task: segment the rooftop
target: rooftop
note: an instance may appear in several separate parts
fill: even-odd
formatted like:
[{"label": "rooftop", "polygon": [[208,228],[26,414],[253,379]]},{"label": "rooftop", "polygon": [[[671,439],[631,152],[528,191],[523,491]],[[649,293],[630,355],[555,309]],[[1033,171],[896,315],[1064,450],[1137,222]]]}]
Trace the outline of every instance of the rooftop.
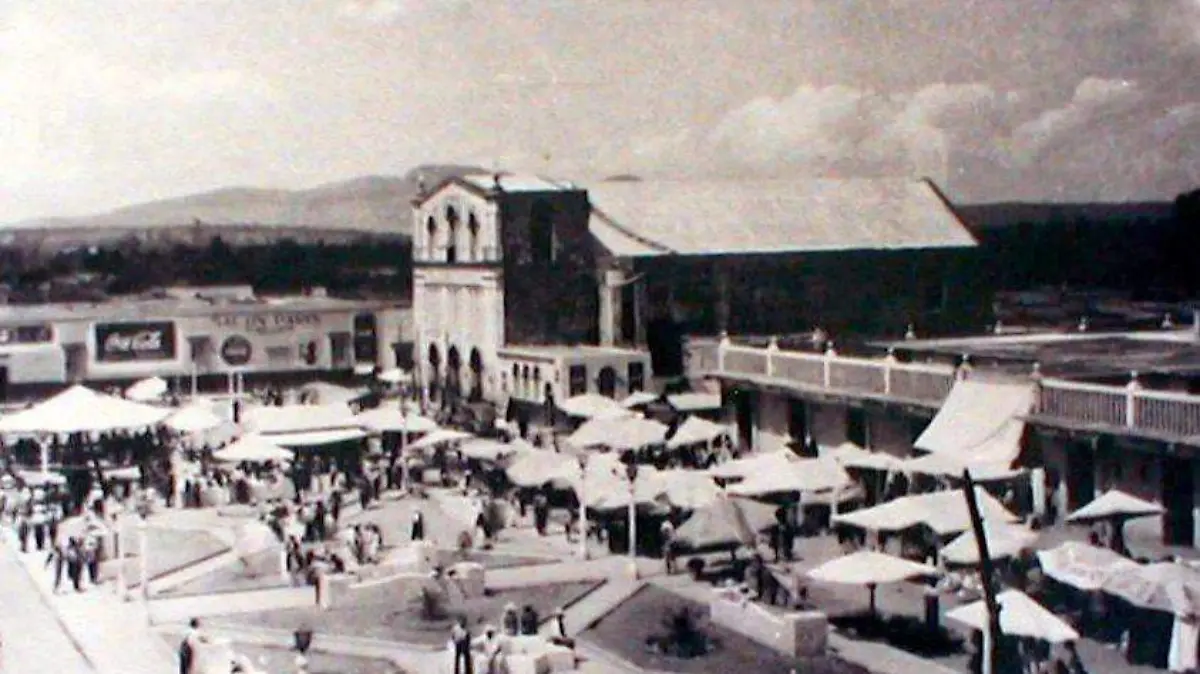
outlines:
[{"label": "rooftop", "polygon": [[[545,192],[578,190],[580,188],[569,182],[556,180],[530,174],[519,174],[503,172],[499,174],[499,184],[501,189],[506,192]],[[483,190],[491,190],[495,188],[496,180],[496,174],[473,174],[462,176],[460,180],[473,187]]]},{"label": "rooftop", "polygon": [[977,243],[931,182],[904,180],[798,180],[746,180],[606,182],[589,187],[589,196],[595,212],[590,229],[597,238],[619,256],[642,257],[668,254],[703,255],[975,247]]},{"label": "rooftop", "polygon": [[244,297],[235,299],[219,296],[200,297],[180,293],[165,297],[146,298],[136,297],[117,297],[101,302],[58,303],[27,305],[0,305],[0,323],[11,325],[53,321],[82,321],[99,319],[126,320],[181,318],[222,313],[255,313],[285,310],[308,311],[352,310],[356,308],[377,308],[393,306],[395,302],[352,300],[319,296]]},{"label": "rooftop", "polygon": [[1039,334],[979,336],[962,338],[900,341],[887,344],[900,352],[953,357],[968,355],[975,361],[987,361],[1026,368],[1037,362],[1044,375],[1082,378],[1126,377],[1132,372],[1148,375],[1187,376],[1200,374],[1200,339],[1189,330],[1160,330],[1156,331],[1089,333],[1043,333]]},{"label": "rooftop", "polygon": [[540,360],[552,360],[593,356],[602,357],[624,357],[629,358],[647,355],[643,352],[629,349],[589,345],[517,345],[503,347],[498,350],[498,355],[503,358],[533,359]]}]

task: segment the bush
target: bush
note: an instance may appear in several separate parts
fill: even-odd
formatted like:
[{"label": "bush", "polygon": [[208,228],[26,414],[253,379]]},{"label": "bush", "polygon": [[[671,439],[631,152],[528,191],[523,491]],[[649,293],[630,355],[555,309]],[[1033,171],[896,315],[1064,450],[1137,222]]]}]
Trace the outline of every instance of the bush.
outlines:
[{"label": "bush", "polygon": [[692,558],[687,561],[686,566],[688,571],[694,579],[699,580],[703,573],[706,565],[705,560],[701,558]]}]

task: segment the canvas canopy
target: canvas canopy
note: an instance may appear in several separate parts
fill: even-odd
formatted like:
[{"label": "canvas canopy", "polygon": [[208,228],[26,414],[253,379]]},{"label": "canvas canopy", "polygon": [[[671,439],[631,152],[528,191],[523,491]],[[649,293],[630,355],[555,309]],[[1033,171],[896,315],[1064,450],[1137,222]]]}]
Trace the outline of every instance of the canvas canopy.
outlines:
[{"label": "canvas canopy", "polygon": [[885,453],[869,451],[855,444],[848,442],[833,448],[822,448],[819,455],[823,458],[827,457],[836,461],[844,467],[865,470],[873,470],[887,472],[898,470],[903,462],[898,458]]},{"label": "canvas canopy", "polygon": [[635,449],[663,443],[668,428],[660,422],[642,417],[628,416],[617,418],[595,418],[586,422],[567,438],[567,442],[575,448],[607,447],[614,450],[624,450]]},{"label": "canvas canopy", "polygon": [[629,410],[613,399],[602,395],[587,393],[568,398],[557,405],[558,409],[568,416],[585,419],[609,418],[626,416],[630,414]]},{"label": "canvas canopy", "polygon": [[452,429],[438,429],[429,433],[417,441],[409,445],[407,449],[418,450],[432,448],[442,444],[455,443],[459,443],[477,437],[469,433]]},{"label": "canvas canopy", "polygon": [[128,399],[141,402],[148,402],[160,399],[168,392],[169,388],[168,382],[158,377],[151,377],[136,382],[125,390],[125,395]]},{"label": "canvas canopy", "polygon": [[1036,396],[1034,385],[1029,383],[1007,383],[970,379],[956,382],[934,418],[914,444],[915,448],[926,452],[950,457],[966,465],[1010,466],[1019,455],[1025,426],[1024,419],[1031,411]]},{"label": "canvas canopy", "polygon": [[707,411],[720,409],[722,406],[721,395],[709,393],[693,393],[681,393],[667,396],[666,400],[668,405],[673,409],[683,413]]},{"label": "canvas canopy", "polygon": [[334,404],[267,406],[250,408],[246,413],[242,426],[249,430],[261,433],[294,433],[308,431],[354,428],[361,428],[361,424],[355,417],[351,409],[344,402]]},{"label": "canvas canopy", "polygon": [[157,425],[172,413],[170,409],[151,406],[96,392],[85,387],[76,385],[25,410],[0,418],[0,433],[23,434],[97,432],[143,428]]},{"label": "canvas canopy", "polygon": [[865,586],[888,584],[924,577],[935,576],[939,574],[936,568],[883,553],[869,550],[862,550],[851,554],[836,558],[824,563],[808,572],[808,577],[821,582]]},{"label": "canvas canopy", "polygon": [[[1010,636],[1031,638],[1052,643],[1063,643],[1077,640],[1081,636],[1072,627],[1037,602],[1020,591],[1009,589],[997,595],[996,600],[1000,607],[1000,629],[1002,633]],[[981,631],[990,628],[986,602],[978,601],[973,603],[955,608],[946,614],[947,618]]]},{"label": "canvas canopy", "polygon": [[755,475],[778,471],[787,470],[787,465],[800,460],[798,456],[789,451],[778,451],[756,453],[713,466],[707,470],[712,477],[723,479],[745,479]]},{"label": "canvas canopy", "polygon": [[1143,500],[1118,490],[1110,490],[1099,497],[1068,516],[1066,521],[1085,523],[1099,520],[1128,519],[1164,514],[1165,509],[1158,504]]},{"label": "canvas canopy", "polygon": [[699,417],[689,416],[683,422],[676,431],[667,441],[667,447],[672,449],[697,444],[706,444],[714,441],[722,437],[730,435],[730,429],[726,426],[709,421]]},{"label": "canvas canopy", "polygon": [[1043,572],[1048,576],[1064,584],[1086,591],[1098,590],[1114,574],[1136,568],[1136,563],[1109,549],[1074,541],[1069,541],[1049,550],[1041,550],[1036,553]]},{"label": "canvas canopy", "polygon": [[[955,534],[970,529],[971,523],[965,497],[961,490],[952,490],[902,497],[871,508],[836,515],[832,518],[834,523],[851,525],[872,531],[902,531],[918,525],[926,526],[939,535]],[[976,499],[985,522],[1013,523],[1020,520],[983,489],[976,487]]]},{"label": "canvas canopy", "polygon": [[661,397],[655,394],[643,391],[636,391],[621,401],[620,404],[624,409],[631,409],[651,404],[659,400]]},{"label": "canvas canopy", "polygon": [[368,434],[361,429],[354,428],[303,431],[288,433],[262,433],[263,439],[283,447],[314,447],[358,440],[366,438]]},{"label": "canvas canopy", "polygon": [[438,424],[434,421],[422,416],[393,407],[379,407],[359,413],[354,418],[355,423],[376,432],[428,433],[438,429]]},{"label": "canvas canopy", "polygon": [[46,471],[18,471],[17,477],[23,484],[32,488],[54,485],[65,485],[66,479],[61,473]]},{"label": "canvas canopy", "polygon": [[317,404],[325,405],[348,404],[366,396],[371,392],[366,387],[351,388],[325,382],[313,382],[300,388],[301,393],[313,397]]},{"label": "canvas canopy", "polygon": [[840,465],[829,459],[800,459],[793,461],[787,461],[771,470],[752,473],[743,482],[730,486],[728,490],[730,494],[749,496],[759,496],[773,493],[792,492],[812,492],[845,488],[852,484],[851,478]]},{"label": "canvas canopy", "polygon": [[232,463],[248,462],[253,463],[267,462],[271,461],[276,462],[290,461],[293,457],[293,452],[270,442],[255,434],[251,434],[242,437],[229,445],[214,452],[213,455],[217,460]]},{"label": "canvas canopy", "polygon": [[695,549],[713,548],[734,545],[754,545],[760,532],[775,524],[774,507],[746,499],[721,496],[708,505],[697,510],[676,532],[676,540]]},{"label": "canvas canopy", "polygon": [[1011,479],[1020,475],[1023,471],[1010,468],[1010,462],[988,463],[977,461],[969,462],[944,454],[928,454],[904,461],[898,466],[903,472],[955,478],[961,478],[965,471],[969,471],[973,480],[979,482],[992,482]]},{"label": "canvas canopy", "polygon": [[203,432],[215,429],[225,424],[226,420],[219,416],[207,405],[197,402],[193,402],[174,411],[164,422],[167,427],[177,432],[186,434]]},{"label": "canvas canopy", "polygon": [[1162,562],[1123,568],[1110,576],[1102,585],[1103,590],[1142,608],[1171,613],[1178,616],[1193,617],[1200,616],[1200,571],[1176,562]]},{"label": "canvas canopy", "polygon": [[392,368],[382,371],[377,375],[377,379],[386,383],[393,384],[398,384],[407,383],[412,381],[412,376],[410,372],[397,368]]},{"label": "canvas canopy", "polygon": [[[1034,545],[1037,539],[1037,533],[1025,528],[995,521],[985,523],[984,529],[989,555],[992,559],[1002,559],[1016,556]],[[978,541],[973,531],[968,529],[941,549],[940,556],[947,563],[961,565],[978,565],[980,561]]]},{"label": "canvas canopy", "polygon": [[513,484],[522,487],[537,487],[556,480],[570,480],[575,478],[579,470],[578,460],[575,456],[550,450],[534,450],[521,453],[505,471],[508,478]]}]

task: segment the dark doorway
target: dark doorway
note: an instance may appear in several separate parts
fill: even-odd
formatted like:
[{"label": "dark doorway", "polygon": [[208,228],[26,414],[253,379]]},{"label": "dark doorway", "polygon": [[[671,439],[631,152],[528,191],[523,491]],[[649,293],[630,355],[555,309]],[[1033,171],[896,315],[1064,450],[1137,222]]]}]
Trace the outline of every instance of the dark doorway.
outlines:
[{"label": "dark doorway", "polygon": [[747,448],[752,447],[754,423],[754,412],[755,408],[754,393],[740,389],[733,392],[734,409],[739,441],[740,446]]},{"label": "dark doorway", "polygon": [[1095,499],[1095,451],[1090,445],[1080,442],[1075,442],[1068,445],[1066,455],[1066,484],[1068,492],[1068,511],[1074,511]]},{"label": "dark doorway", "polygon": [[846,437],[847,441],[863,448],[868,448],[868,437],[867,422],[865,410],[851,408],[846,410]]},{"label": "dark doorway", "polygon": [[617,341],[619,344],[632,345],[637,344],[638,336],[637,313],[638,309],[636,295],[639,282],[625,284],[620,290],[620,327],[621,335]]},{"label": "dark doorway", "polygon": [[795,398],[789,400],[789,415],[788,422],[789,434],[794,442],[804,443],[809,435],[807,413],[807,407],[804,401]]},{"label": "dark doorway", "polygon": [[9,371],[7,367],[0,367],[0,402],[7,402],[9,395]]},{"label": "dark doorway", "polygon": [[617,376],[615,370],[611,367],[603,367],[598,374],[598,392],[603,396],[611,398],[615,398],[616,394],[616,382]]},{"label": "dark doorway", "polygon": [[1162,492],[1163,504],[1167,511],[1163,519],[1163,540],[1165,544],[1191,547],[1194,542],[1194,508],[1195,504],[1193,467],[1190,461],[1177,458],[1163,458],[1162,463]]},{"label": "dark doorway", "polygon": [[480,402],[483,398],[483,389],[484,367],[480,352],[476,349],[472,349],[469,358],[469,365],[471,372],[471,388],[469,398],[471,402]]}]

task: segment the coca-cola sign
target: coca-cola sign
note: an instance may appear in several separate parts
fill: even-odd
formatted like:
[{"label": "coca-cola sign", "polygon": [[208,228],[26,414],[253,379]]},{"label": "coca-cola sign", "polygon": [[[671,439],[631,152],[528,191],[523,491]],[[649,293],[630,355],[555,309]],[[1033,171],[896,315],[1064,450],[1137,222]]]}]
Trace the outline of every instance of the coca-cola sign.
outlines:
[{"label": "coca-cola sign", "polygon": [[146,322],[144,323],[121,323],[97,324],[95,328],[96,350],[96,360],[102,362],[156,361],[167,360],[174,360],[176,356],[176,337],[174,322]]}]

